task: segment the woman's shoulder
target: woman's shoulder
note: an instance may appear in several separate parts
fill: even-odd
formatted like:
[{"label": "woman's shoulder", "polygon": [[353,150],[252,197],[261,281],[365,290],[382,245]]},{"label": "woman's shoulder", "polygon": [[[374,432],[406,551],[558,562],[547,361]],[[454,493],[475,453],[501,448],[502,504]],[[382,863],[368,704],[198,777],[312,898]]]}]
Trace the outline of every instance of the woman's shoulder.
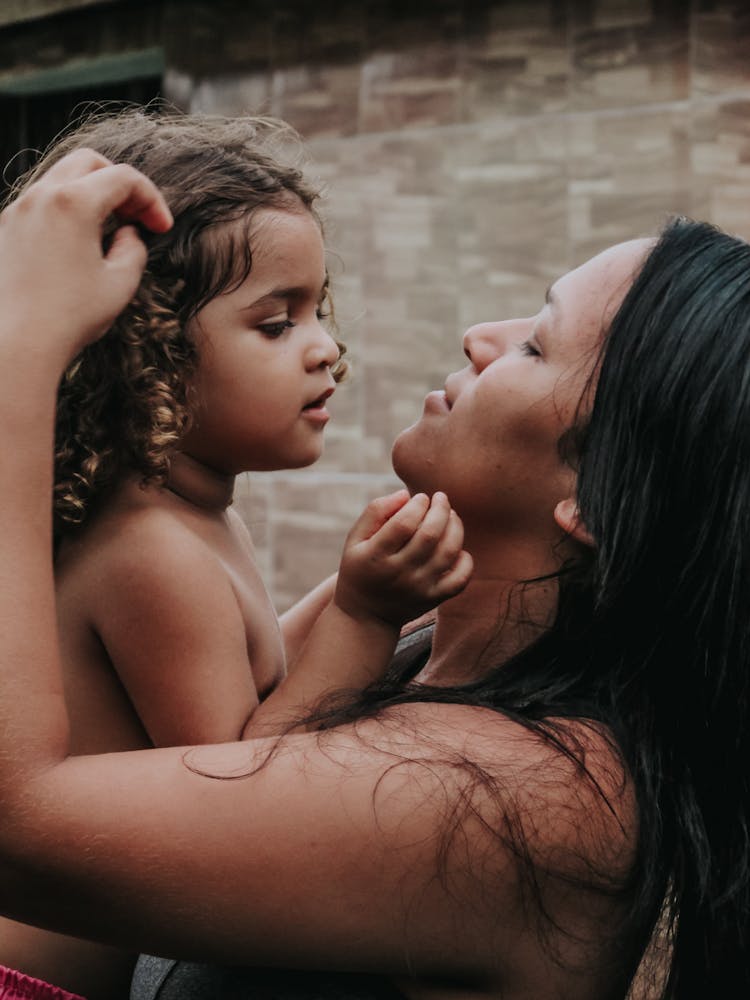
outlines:
[{"label": "woman's shoulder", "polygon": [[606,727],[585,719],[551,719],[529,726],[493,709],[475,705],[419,702],[389,708],[379,719],[359,726],[366,740],[366,725],[370,725],[374,737],[378,727],[391,751],[400,748],[413,764],[439,770],[445,783],[453,784],[468,813],[484,816],[487,828],[495,834],[505,828],[522,836],[531,857],[544,866],[554,857],[560,862],[566,857],[571,877],[597,870],[608,872],[614,882],[625,878],[632,864],[637,828],[634,789],[620,750]]}]

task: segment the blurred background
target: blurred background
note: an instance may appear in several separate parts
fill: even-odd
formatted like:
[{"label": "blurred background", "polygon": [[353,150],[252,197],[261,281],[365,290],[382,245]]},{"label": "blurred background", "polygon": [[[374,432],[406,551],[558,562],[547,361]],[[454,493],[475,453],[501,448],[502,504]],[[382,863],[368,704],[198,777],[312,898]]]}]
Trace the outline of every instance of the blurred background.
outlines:
[{"label": "blurred background", "polygon": [[235,499],[256,540],[262,569],[280,611],[336,567],[344,534],[367,500],[395,486],[388,455],[395,434],[418,417],[426,391],[443,385],[446,373],[463,365],[459,334],[475,321],[536,312],[549,281],[611,243],[654,232],[671,213],[689,213],[750,239],[750,3],[725,0],[297,0],[0,0],[0,155],[9,180],[30,160],[24,149],[43,148],[84,101],[146,101],[158,96],[187,111],[272,114],[290,121],[308,142],[311,174],[326,185],[325,216],[337,315],[354,373],[334,397],[324,458],[312,469],[244,477]]}]

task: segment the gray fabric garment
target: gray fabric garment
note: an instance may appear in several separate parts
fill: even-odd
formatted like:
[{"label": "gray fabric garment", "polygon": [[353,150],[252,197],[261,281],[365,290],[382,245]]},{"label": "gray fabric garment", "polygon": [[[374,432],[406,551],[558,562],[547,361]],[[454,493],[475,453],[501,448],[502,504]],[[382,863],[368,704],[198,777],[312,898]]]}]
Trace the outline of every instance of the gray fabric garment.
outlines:
[{"label": "gray fabric garment", "polygon": [[163,959],[142,955],[137,964],[131,989],[131,1000],[404,1000],[403,995],[384,978],[366,975],[295,972],[284,970],[265,970],[211,966]]},{"label": "gray fabric garment", "polygon": [[[130,1000],[404,1000],[403,995],[386,979],[378,976],[212,966],[171,960],[142,955],[138,960],[131,987]],[[392,664],[405,668],[411,664],[422,664],[431,646],[432,626],[426,626],[401,639]]]}]

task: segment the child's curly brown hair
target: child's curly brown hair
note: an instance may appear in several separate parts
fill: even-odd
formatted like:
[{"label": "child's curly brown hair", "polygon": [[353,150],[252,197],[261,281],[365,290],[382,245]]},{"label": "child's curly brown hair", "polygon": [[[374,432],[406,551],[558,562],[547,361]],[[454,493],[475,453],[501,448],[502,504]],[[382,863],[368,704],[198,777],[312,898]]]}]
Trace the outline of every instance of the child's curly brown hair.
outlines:
[{"label": "child's curly brown hair", "polygon": [[[153,180],[163,193],[175,219],[173,229],[162,235],[142,233],[149,250],[147,265],[135,297],[102,339],[87,347],[63,374],[58,394],[56,428],[54,504],[55,536],[57,540],[80,524],[126,473],[139,475],[144,483],[165,483],[171,455],[191,422],[191,383],[200,359],[187,322],[212,298],[244,281],[253,264],[249,236],[252,216],[258,208],[298,209],[301,203],[321,223],[314,206],[319,193],[290,161],[290,151],[300,152],[299,138],[286,123],[264,118],[168,114],[132,107],[118,114],[94,114],[55,142],[34,167],[12,187],[10,201],[65,154],[80,147],[90,147],[114,162],[131,164]],[[342,344],[333,374],[337,381],[346,373]]]}]

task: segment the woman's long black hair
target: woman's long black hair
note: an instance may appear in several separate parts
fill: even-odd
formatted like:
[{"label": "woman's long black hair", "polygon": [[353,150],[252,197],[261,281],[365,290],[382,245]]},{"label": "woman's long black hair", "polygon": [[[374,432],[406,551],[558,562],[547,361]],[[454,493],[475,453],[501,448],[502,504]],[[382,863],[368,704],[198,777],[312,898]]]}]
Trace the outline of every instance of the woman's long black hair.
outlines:
[{"label": "woman's long black hair", "polygon": [[685,999],[750,995],[750,246],[707,225],[681,219],[669,225],[648,258],[609,329],[594,402],[582,439],[578,484],[579,510],[596,543],[593,583],[594,606],[588,638],[591,689],[618,738],[633,778],[639,806],[638,904],[655,912],[664,893],[672,929],[672,964],[666,995]]},{"label": "woman's long black hair", "polygon": [[[596,548],[561,573],[559,605],[555,625],[530,647],[468,686],[430,689],[413,685],[397,670],[344,707],[318,714],[320,725],[336,725],[405,701],[438,700],[490,706],[538,733],[568,757],[577,753],[559,722],[572,717],[605,725],[632,778],[638,805],[639,836],[631,882],[621,887],[631,901],[625,940],[631,975],[655,927],[662,939],[659,995],[672,1000],[703,1000],[750,995],[750,245],[703,223],[679,218],[668,225],[649,254],[603,339],[593,402],[566,439],[575,442],[579,508]],[[523,844],[513,844],[523,864],[532,864]],[[577,761],[586,775],[582,750]]]}]

